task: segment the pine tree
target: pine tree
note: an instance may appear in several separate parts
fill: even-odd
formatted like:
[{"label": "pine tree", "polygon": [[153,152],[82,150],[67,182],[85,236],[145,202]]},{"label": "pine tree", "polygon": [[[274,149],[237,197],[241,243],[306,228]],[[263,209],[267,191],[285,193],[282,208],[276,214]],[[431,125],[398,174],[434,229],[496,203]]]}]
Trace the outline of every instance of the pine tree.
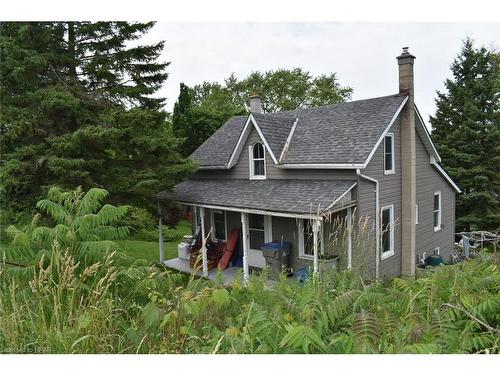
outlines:
[{"label": "pine tree", "polygon": [[153,192],[168,188],[192,170],[193,166],[178,154],[179,143],[166,123],[166,113],[161,110],[165,99],[152,97],[167,78],[166,68],[169,64],[157,62],[164,44],[140,45],[140,38],[152,28],[154,23],[104,22],[56,22],[52,23],[1,23],[0,28],[0,81],[1,174],[2,204],[18,204],[18,209],[30,206],[48,186],[55,185],[70,188],[81,185],[86,189],[96,186],[106,188],[117,203],[151,204]]},{"label": "pine tree", "polygon": [[483,230],[498,230],[500,226],[500,113],[499,109],[500,81],[499,53],[485,48],[475,48],[472,39],[465,39],[460,53],[451,66],[453,78],[445,81],[446,92],[438,92],[436,116],[430,118],[433,130],[432,135],[442,159],[443,166],[462,189],[457,201],[457,229],[462,230],[478,229]]},{"label": "pine tree", "polygon": [[[188,156],[197,148],[224,123],[231,117],[238,114],[244,113],[243,109],[232,105],[228,91],[220,86],[214,87],[216,85],[206,85],[208,92],[204,93],[198,92],[182,83],[180,85],[180,93],[177,102],[175,103],[172,118],[172,126],[174,133],[177,137],[182,138],[182,154]],[[206,95],[206,100],[200,99]]]}]

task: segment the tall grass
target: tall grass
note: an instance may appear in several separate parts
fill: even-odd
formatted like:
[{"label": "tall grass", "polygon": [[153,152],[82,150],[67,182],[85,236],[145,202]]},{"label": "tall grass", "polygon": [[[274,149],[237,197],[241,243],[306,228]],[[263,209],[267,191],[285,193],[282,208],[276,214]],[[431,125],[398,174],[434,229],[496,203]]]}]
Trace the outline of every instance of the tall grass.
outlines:
[{"label": "tall grass", "polygon": [[[246,287],[240,274],[228,289],[221,277],[212,282],[171,272],[159,265],[147,266],[142,263],[124,264],[111,249],[125,231],[114,229],[115,219],[123,215],[124,209],[100,204],[106,193],[100,191],[65,193],[54,190],[51,198],[40,205],[53,218],[52,227],[39,226],[36,219],[25,229],[11,227],[15,247],[3,255],[38,261],[25,263],[29,267],[16,267],[0,262],[0,352],[105,353],[500,353],[500,255],[493,253],[456,265],[425,270],[417,278],[397,278],[389,282],[365,284],[356,270],[325,273],[321,279],[312,278],[304,283],[288,280],[284,274],[273,288],[268,287],[266,272],[252,276]],[[326,242],[344,242],[344,230],[328,235]],[[7,258],[12,264],[18,258]]]},{"label": "tall grass", "polygon": [[54,244],[50,259],[40,261],[32,279],[26,282],[0,268],[0,351],[32,352],[38,348],[48,348],[53,353],[483,353],[498,353],[500,344],[499,258],[492,255],[453,266],[443,266],[425,271],[425,276],[412,279],[396,279],[391,282],[364,287],[348,272],[331,273],[320,282],[311,280],[302,284],[282,278],[273,289],[267,286],[265,276],[252,276],[248,287],[244,287],[241,278],[236,280],[230,289],[223,287],[222,280],[212,281],[184,277],[157,267],[118,268],[113,265],[113,254],[81,270],[72,256]]}]

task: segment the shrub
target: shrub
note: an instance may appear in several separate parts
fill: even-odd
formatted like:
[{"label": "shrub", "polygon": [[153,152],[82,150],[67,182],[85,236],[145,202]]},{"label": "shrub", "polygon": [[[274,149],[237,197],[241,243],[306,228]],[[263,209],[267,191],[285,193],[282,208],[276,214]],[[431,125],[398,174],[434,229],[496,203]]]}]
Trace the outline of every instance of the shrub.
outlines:
[{"label": "shrub", "polygon": [[127,212],[124,216],[118,223],[119,225],[124,226],[130,227],[134,231],[138,232],[142,230],[152,230],[157,227],[157,222],[153,216],[148,210],[134,206],[130,206]]}]

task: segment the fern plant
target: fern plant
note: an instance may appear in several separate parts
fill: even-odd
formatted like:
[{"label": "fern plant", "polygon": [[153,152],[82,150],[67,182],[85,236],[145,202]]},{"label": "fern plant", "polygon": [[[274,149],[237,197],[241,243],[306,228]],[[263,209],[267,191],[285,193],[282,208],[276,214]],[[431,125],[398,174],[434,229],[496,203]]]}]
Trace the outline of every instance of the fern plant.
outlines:
[{"label": "fern plant", "polygon": [[[127,206],[116,207],[109,204],[103,204],[109,193],[103,189],[93,188],[86,192],[80,187],[72,191],[64,191],[57,187],[51,187],[46,198],[39,201],[35,206],[40,212],[35,214],[30,224],[22,229],[13,225],[8,227],[7,233],[12,239],[11,245],[4,256],[9,261],[31,265],[38,261],[42,255],[50,253],[55,241],[61,248],[66,249],[79,261],[86,263],[94,261],[108,251],[116,250],[119,246],[113,241],[126,238],[130,232],[128,227],[115,225],[127,212]],[[44,218],[47,225],[41,225]]]}]

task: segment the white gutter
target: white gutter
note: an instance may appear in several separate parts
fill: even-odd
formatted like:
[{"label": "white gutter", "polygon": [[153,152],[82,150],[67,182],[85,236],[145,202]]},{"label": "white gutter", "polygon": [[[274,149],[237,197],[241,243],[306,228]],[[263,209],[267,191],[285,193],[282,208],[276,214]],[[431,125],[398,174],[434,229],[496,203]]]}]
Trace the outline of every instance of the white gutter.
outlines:
[{"label": "white gutter", "polygon": [[352,169],[365,168],[365,164],[343,164],[341,163],[337,164],[305,163],[293,163],[289,164],[285,163],[286,164],[279,164],[274,166],[278,168],[291,169]]},{"label": "white gutter", "polygon": [[301,218],[306,219],[317,220],[322,221],[323,219],[320,215],[306,214],[299,214],[271,211],[256,209],[241,208],[237,207],[226,206],[206,204],[194,203],[182,201],[179,201],[179,203],[184,205],[197,207],[201,207],[211,209],[223,210],[227,211],[240,212],[252,214],[267,215],[283,217],[294,218]]},{"label": "white gutter", "polygon": [[379,230],[380,232],[379,217],[379,181],[371,177],[361,174],[360,169],[357,169],[356,172],[358,176],[367,180],[375,184],[375,222],[376,244],[376,248],[375,275],[376,279],[379,279],[380,257],[380,235]]}]

